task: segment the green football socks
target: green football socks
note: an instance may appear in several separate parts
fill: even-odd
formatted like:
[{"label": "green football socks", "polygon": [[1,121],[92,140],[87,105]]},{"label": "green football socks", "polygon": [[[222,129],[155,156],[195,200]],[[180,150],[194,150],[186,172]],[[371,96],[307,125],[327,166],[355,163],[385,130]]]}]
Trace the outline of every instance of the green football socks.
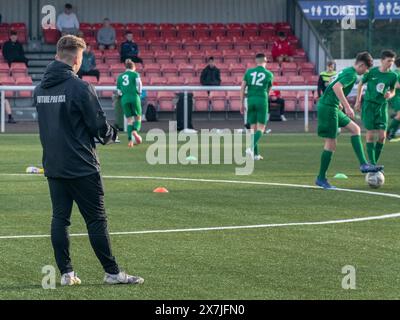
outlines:
[{"label": "green football socks", "polygon": [[127,127],[128,141],[131,141],[132,139],[133,125],[129,125],[128,123]]},{"label": "green football socks", "polygon": [[[379,159],[383,148],[384,148],[384,144],[383,144],[379,142],[377,142],[375,146],[375,157],[376,163]],[[375,162],[374,164],[376,164]]]},{"label": "green football socks", "polygon": [[367,152],[368,156],[368,158],[371,164],[376,165],[376,152],[375,143],[371,142],[367,142],[366,145]]},{"label": "green football socks", "polygon": [[367,161],[361,140],[361,136],[360,135],[356,135],[351,137],[351,141],[353,149],[359,161],[360,165],[363,165],[368,163]]},{"label": "green football socks", "polygon": [[328,177],[326,175],[333,156],[333,152],[328,150],[325,150],[322,152],[321,159],[320,171],[317,179],[324,180]]}]

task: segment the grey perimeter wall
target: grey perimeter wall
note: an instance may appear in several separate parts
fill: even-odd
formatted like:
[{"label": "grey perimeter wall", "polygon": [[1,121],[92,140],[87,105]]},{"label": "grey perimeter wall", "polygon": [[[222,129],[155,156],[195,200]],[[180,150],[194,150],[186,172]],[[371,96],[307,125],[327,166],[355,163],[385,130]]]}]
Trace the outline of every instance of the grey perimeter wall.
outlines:
[{"label": "grey perimeter wall", "polygon": [[0,0],[0,12],[3,17],[3,22],[22,21],[28,24],[30,19],[34,22],[39,20],[40,8],[45,5],[54,5],[59,13],[66,2],[70,2],[74,7],[80,21],[93,23],[101,21],[104,16],[119,22],[139,22],[174,23],[187,22],[191,23],[200,22],[220,22],[224,23],[233,22],[275,22],[286,21],[286,6],[287,0]]}]

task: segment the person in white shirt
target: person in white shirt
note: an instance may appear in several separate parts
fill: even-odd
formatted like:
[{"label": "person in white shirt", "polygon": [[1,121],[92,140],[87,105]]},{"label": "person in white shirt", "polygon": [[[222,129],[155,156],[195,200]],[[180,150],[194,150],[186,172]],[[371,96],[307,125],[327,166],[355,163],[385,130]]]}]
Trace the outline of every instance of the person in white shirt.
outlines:
[{"label": "person in white shirt", "polygon": [[61,32],[63,36],[69,34],[73,35],[77,35],[77,34],[79,30],[79,22],[75,13],[72,12],[72,5],[68,3],[67,3],[64,8],[64,13],[62,13],[58,16],[57,21],[57,29]]}]

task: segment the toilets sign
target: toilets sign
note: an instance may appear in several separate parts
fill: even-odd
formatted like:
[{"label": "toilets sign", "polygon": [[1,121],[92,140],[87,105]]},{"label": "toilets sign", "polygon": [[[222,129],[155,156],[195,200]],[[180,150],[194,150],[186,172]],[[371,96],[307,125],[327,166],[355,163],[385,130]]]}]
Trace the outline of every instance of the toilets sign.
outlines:
[{"label": "toilets sign", "polygon": [[308,19],[315,20],[336,20],[345,18],[349,17],[353,17],[356,19],[368,19],[369,15],[369,0],[343,0],[341,1],[300,1],[300,4],[304,12]]}]

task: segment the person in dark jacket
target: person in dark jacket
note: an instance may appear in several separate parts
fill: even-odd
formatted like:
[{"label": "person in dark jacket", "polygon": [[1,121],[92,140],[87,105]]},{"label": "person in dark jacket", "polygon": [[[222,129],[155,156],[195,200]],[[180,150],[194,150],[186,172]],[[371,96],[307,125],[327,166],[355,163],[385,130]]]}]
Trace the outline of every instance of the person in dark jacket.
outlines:
[{"label": "person in dark jacket", "polygon": [[10,34],[10,39],[3,44],[3,46],[2,50],[4,59],[8,62],[8,63],[10,67],[13,62],[22,62],[26,64],[27,65],[28,64],[28,60],[25,56],[24,50],[22,45],[18,40],[18,36],[16,31],[11,31]]},{"label": "person in dark jacket", "polygon": [[88,44],[86,49],[83,54],[83,58],[81,67],[78,73],[79,78],[81,78],[84,76],[95,76],[99,81],[100,76],[100,72],[96,68],[96,58],[94,54],[91,49],[91,46]]},{"label": "person in dark jacket", "polygon": [[335,69],[335,62],[331,61],[327,62],[327,67],[325,71],[321,72],[319,77],[318,84],[318,96],[321,97],[324,92],[329,85],[332,79],[337,73]]},{"label": "person in dark jacket", "polygon": [[201,84],[205,86],[220,86],[221,84],[221,80],[220,71],[215,65],[213,56],[208,59],[208,65],[202,71],[200,79]]},{"label": "person in dark jacket", "polygon": [[133,41],[133,36],[132,32],[128,31],[125,36],[126,37],[126,41],[121,44],[120,55],[120,60],[123,64],[128,59],[130,59],[134,62],[143,64],[143,60],[139,57],[139,48],[137,44]]},{"label": "person in dark jacket", "polygon": [[34,105],[38,113],[40,139],[43,149],[43,162],[44,172],[48,181],[53,210],[53,214],[51,226],[51,239],[58,268],[62,274],[61,285],[76,285],[81,283],[72,266],[69,250],[70,245],[68,231],[73,203],[75,201],[86,223],[91,245],[105,272],[104,282],[108,284],[128,283],[133,284],[144,283],[142,278],[128,275],[120,270],[111,251],[107,222],[107,218],[104,206],[104,193],[99,162],[96,152],[95,138],[103,145],[114,142],[117,138],[117,131],[107,121],[94,89],[90,84],[79,79],[76,75],[81,66],[83,52],[86,47],[84,40],[72,35],[67,35],[58,40],[56,60],[48,65],[41,83],[34,90]]}]

